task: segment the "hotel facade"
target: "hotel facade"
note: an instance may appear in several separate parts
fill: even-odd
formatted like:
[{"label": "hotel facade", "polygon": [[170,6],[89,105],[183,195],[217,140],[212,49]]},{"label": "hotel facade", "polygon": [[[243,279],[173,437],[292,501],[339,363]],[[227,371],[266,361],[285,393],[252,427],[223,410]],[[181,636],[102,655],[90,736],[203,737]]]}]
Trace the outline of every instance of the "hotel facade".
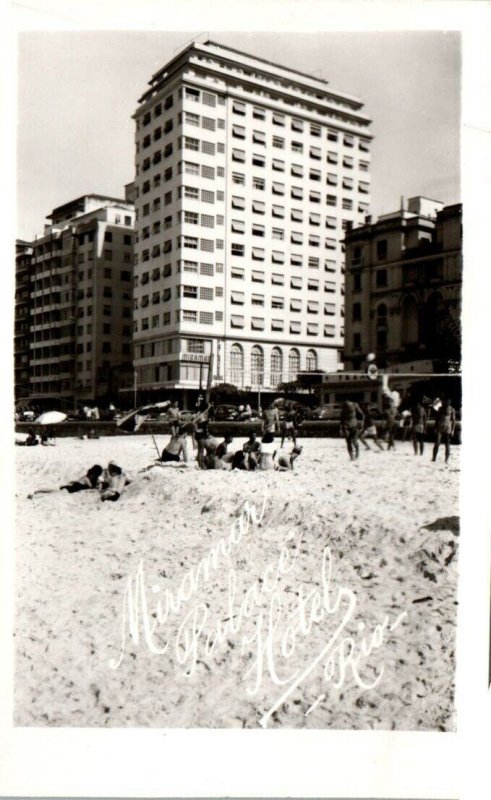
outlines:
[{"label": "hotel facade", "polygon": [[345,369],[365,369],[367,353],[376,354],[377,365],[389,371],[446,372],[453,358],[458,363],[462,284],[462,204],[446,206],[441,202],[414,196],[397,212],[383,215],[376,221],[368,220],[365,224],[346,232],[346,330]]},{"label": "hotel facade", "polygon": [[209,42],[189,46],[154,75],[135,112],[136,134],[134,312],[134,363],[139,389],[156,398],[176,389],[185,400],[208,378],[206,364],[213,355],[211,382],[230,383],[243,389],[273,391],[282,382],[294,380],[300,371],[339,371],[344,341],[344,235],[348,227],[363,223],[370,206],[370,122],[357,98],[335,91],[324,80]]},{"label": "hotel facade", "polygon": [[[16,387],[16,396],[38,398],[49,396],[65,399],[76,406],[82,402],[97,402],[111,391],[111,378],[113,371],[126,365],[126,372],[132,373],[132,307],[134,206],[130,201],[93,194],[80,197],[55,209],[48,217],[43,234],[30,244],[29,249],[18,247],[18,271],[22,260],[29,256],[27,271],[18,272],[18,300],[28,304],[28,318],[18,316],[19,337],[27,331],[29,350],[27,358],[29,378],[27,387],[23,373],[19,373],[19,383]],[[19,365],[22,357],[19,344]]]}]

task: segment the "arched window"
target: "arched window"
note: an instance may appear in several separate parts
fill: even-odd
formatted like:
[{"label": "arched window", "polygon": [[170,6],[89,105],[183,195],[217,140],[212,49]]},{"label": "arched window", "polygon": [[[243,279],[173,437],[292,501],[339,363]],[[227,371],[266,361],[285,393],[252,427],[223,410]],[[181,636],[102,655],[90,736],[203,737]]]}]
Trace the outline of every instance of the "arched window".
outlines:
[{"label": "arched window", "polygon": [[259,345],[254,345],[251,351],[251,381],[253,386],[262,386],[264,382],[264,354],[262,349]]},{"label": "arched window", "polygon": [[289,381],[295,381],[298,373],[300,369],[300,353],[296,348],[292,348],[289,353],[288,364],[288,377]]},{"label": "arched window", "polygon": [[418,342],[419,334],[418,307],[416,301],[412,295],[404,298],[402,305],[401,328],[401,342],[403,346],[414,344]]},{"label": "arched window", "polygon": [[282,352],[279,347],[273,347],[271,354],[271,385],[275,386],[282,382],[283,359]]},{"label": "arched window", "polygon": [[306,360],[306,367],[307,371],[317,371],[317,355],[315,350],[311,349],[307,351]]},{"label": "arched window", "polygon": [[243,382],[244,358],[243,349],[240,344],[234,343],[231,348],[230,355],[230,377],[231,383],[237,386],[242,386]]}]

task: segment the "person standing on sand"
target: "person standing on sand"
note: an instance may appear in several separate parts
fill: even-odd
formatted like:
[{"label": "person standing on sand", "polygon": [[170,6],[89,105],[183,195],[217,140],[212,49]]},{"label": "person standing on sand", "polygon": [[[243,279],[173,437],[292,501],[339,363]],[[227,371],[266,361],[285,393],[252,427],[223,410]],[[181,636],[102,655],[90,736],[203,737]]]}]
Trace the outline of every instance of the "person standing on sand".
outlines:
[{"label": "person standing on sand", "polygon": [[419,454],[423,456],[424,448],[424,438],[426,433],[427,421],[427,414],[424,405],[419,401],[414,407],[411,413],[411,422],[412,420],[411,433],[412,441],[415,455]]},{"label": "person standing on sand", "polygon": [[297,415],[292,404],[285,405],[285,412],[284,417],[281,423],[281,448],[283,447],[285,439],[292,439],[294,447],[297,443],[296,435],[297,431]]},{"label": "person standing on sand", "polygon": [[359,457],[358,430],[358,415],[361,419],[361,427],[364,428],[364,414],[358,403],[349,400],[345,400],[341,408],[340,429],[341,433],[345,438],[349,455],[352,461]]},{"label": "person standing on sand", "polygon": [[390,399],[384,413],[386,424],[387,450],[395,449],[394,441],[394,437],[396,426],[397,415],[398,413],[395,403]]},{"label": "person standing on sand", "polygon": [[262,413],[262,434],[269,433],[275,434],[278,430],[280,421],[279,416],[278,409],[272,404],[269,408],[264,410]]},{"label": "person standing on sand", "polygon": [[450,455],[450,443],[455,430],[456,418],[455,410],[452,405],[450,399],[447,399],[439,409],[438,409],[435,422],[436,436],[435,444],[433,450],[432,461],[436,461],[440,444],[443,443],[445,447],[445,463],[447,463]]},{"label": "person standing on sand", "polygon": [[170,425],[172,436],[176,435],[179,424],[180,415],[178,401],[174,401],[170,407],[167,412],[166,418]]},{"label": "person standing on sand", "polygon": [[359,436],[360,441],[364,444],[365,448],[369,450],[371,449],[366,440],[366,438],[372,438],[379,449],[383,451],[383,447],[378,437],[377,429],[375,421],[376,414],[380,413],[378,408],[367,404],[365,411],[364,425]]}]

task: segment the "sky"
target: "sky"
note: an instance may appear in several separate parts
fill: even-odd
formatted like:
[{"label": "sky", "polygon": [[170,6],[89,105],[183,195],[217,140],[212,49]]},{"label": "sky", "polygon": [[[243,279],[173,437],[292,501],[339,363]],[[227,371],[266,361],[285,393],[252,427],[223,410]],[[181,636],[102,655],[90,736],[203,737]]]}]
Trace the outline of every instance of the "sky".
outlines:
[{"label": "sky", "polygon": [[116,31],[24,32],[19,35],[18,59],[17,158],[17,236],[28,240],[42,232],[46,215],[57,206],[88,192],[124,198],[124,185],[134,178],[134,123],[131,118],[151,76],[194,38],[209,39],[328,80],[331,88],[360,97],[373,123],[371,212],[376,216],[399,209],[401,198],[423,195],[449,204],[460,201],[459,160],[460,89],[460,33],[437,31],[286,33],[217,33]]}]

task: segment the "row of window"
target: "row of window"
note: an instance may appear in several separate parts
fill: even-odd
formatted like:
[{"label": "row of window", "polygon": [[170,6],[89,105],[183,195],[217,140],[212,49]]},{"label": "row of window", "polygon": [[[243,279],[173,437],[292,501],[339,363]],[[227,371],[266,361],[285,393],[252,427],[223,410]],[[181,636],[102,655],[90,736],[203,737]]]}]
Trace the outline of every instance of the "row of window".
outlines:
[{"label": "row of window", "polygon": [[[316,323],[308,323],[302,328],[301,322],[291,321],[288,326],[282,319],[273,319],[268,321],[271,332],[281,332],[287,329],[294,334],[305,334],[311,336],[319,336],[322,330],[324,337],[334,337],[336,333],[335,325],[331,324],[320,325]],[[175,312],[175,323],[182,323],[186,322],[204,325],[209,325],[223,321],[223,311],[209,312],[184,309]],[[134,332],[144,331],[162,326],[171,325],[171,312],[165,312],[161,315],[157,314],[150,317],[145,317],[140,321],[134,320]],[[237,329],[245,329],[245,318],[240,315],[231,315],[231,327]],[[265,330],[265,320],[261,318],[252,318],[250,322],[250,330],[255,331]]]},{"label": "row of window", "polygon": [[[245,279],[246,275],[245,269],[240,266],[232,266],[230,273],[232,278],[241,280]],[[265,272],[253,269],[250,276],[252,281],[264,283],[265,279]],[[336,262],[329,259],[324,261],[324,268],[326,272],[332,273],[336,272]],[[278,285],[284,285],[284,274],[279,273],[271,275],[271,283]],[[289,263],[293,266],[303,266],[303,255],[292,255]],[[319,268],[319,259],[308,258],[308,266],[314,268]],[[329,280],[325,285],[325,290],[330,291],[331,289],[326,287],[332,283]],[[311,282],[313,286],[317,279],[309,278],[309,282]]]},{"label": "row of window", "polygon": [[[294,153],[306,154],[311,158],[315,160],[322,160],[324,156],[321,147],[310,145],[304,146],[304,142],[292,139],[288,141],[283,137],[273,135],[270,141],[271,146],[276,149],[284,150],[288,146]],[[334,164],[342,163],[342,165],[352,169],[355,165],[355,157],[350,155],[343,155],[341,160],[338,151],[330,150],[325,153],[325,158],[327,163]],[[251,139],[252,143],[267,146],[268,142],[265,131],[252,130]],[[232,137],[241,140],[246,140],[247,131],[244,126],[232,125]],[[361,171],[369,171],[369,162],[365,160],[359,160],[358,165]]]},{"label": "row of window", "polygon": [[[299,245],[307,245],[310,247],[321,247],[322,243],[320,236],[311,234],[304,238],[302,232],[292,232],[290,239],[291,243]],[[230,251],[232,256],[245,257],[245,245],[237,242],[232,242]],[[252,247],[250,256],[253,261],[264,261],[266,257],[264,248]],[[273,250],[271,254],[271,259],[272,263],[285,263],[285,252]],[[336,239],[332,238],[325,238],[323,245],[325,249],[336,250],[337,244]],[[264,232],[257,235],[264,235]]]},{"label": "row of window", "polygon": [[[231,199],[231,205],[234,210],[246,210],[246,201],[245,197],[233,195]],[[262,214],[266,213],[266,205],[264,201],[252,200],[251,205],[251,209],[253,213]],[[285,207],[274,203],[271,207],[272,216],[279,218],[285,218]],[[323,195],[319,192],[310,190],[309,195],[305,194],[305,198],[314,203],[321,203]],[[296,200],[304,200],[304,195],[303,189],[298,187],[292,187],[290,197]],[[342,210],[354,210],[353,200],[350,198],[342,198]],[[326,206],[337,206],[337,199],[336,195],[327,194],[325,197]],[[357,206],[358,213],[365,213],[369,207],[367,203],[360,202]],[[285,194],[279,190],[275,194]],[[282,184],[277,186],[284,186]]]}]

